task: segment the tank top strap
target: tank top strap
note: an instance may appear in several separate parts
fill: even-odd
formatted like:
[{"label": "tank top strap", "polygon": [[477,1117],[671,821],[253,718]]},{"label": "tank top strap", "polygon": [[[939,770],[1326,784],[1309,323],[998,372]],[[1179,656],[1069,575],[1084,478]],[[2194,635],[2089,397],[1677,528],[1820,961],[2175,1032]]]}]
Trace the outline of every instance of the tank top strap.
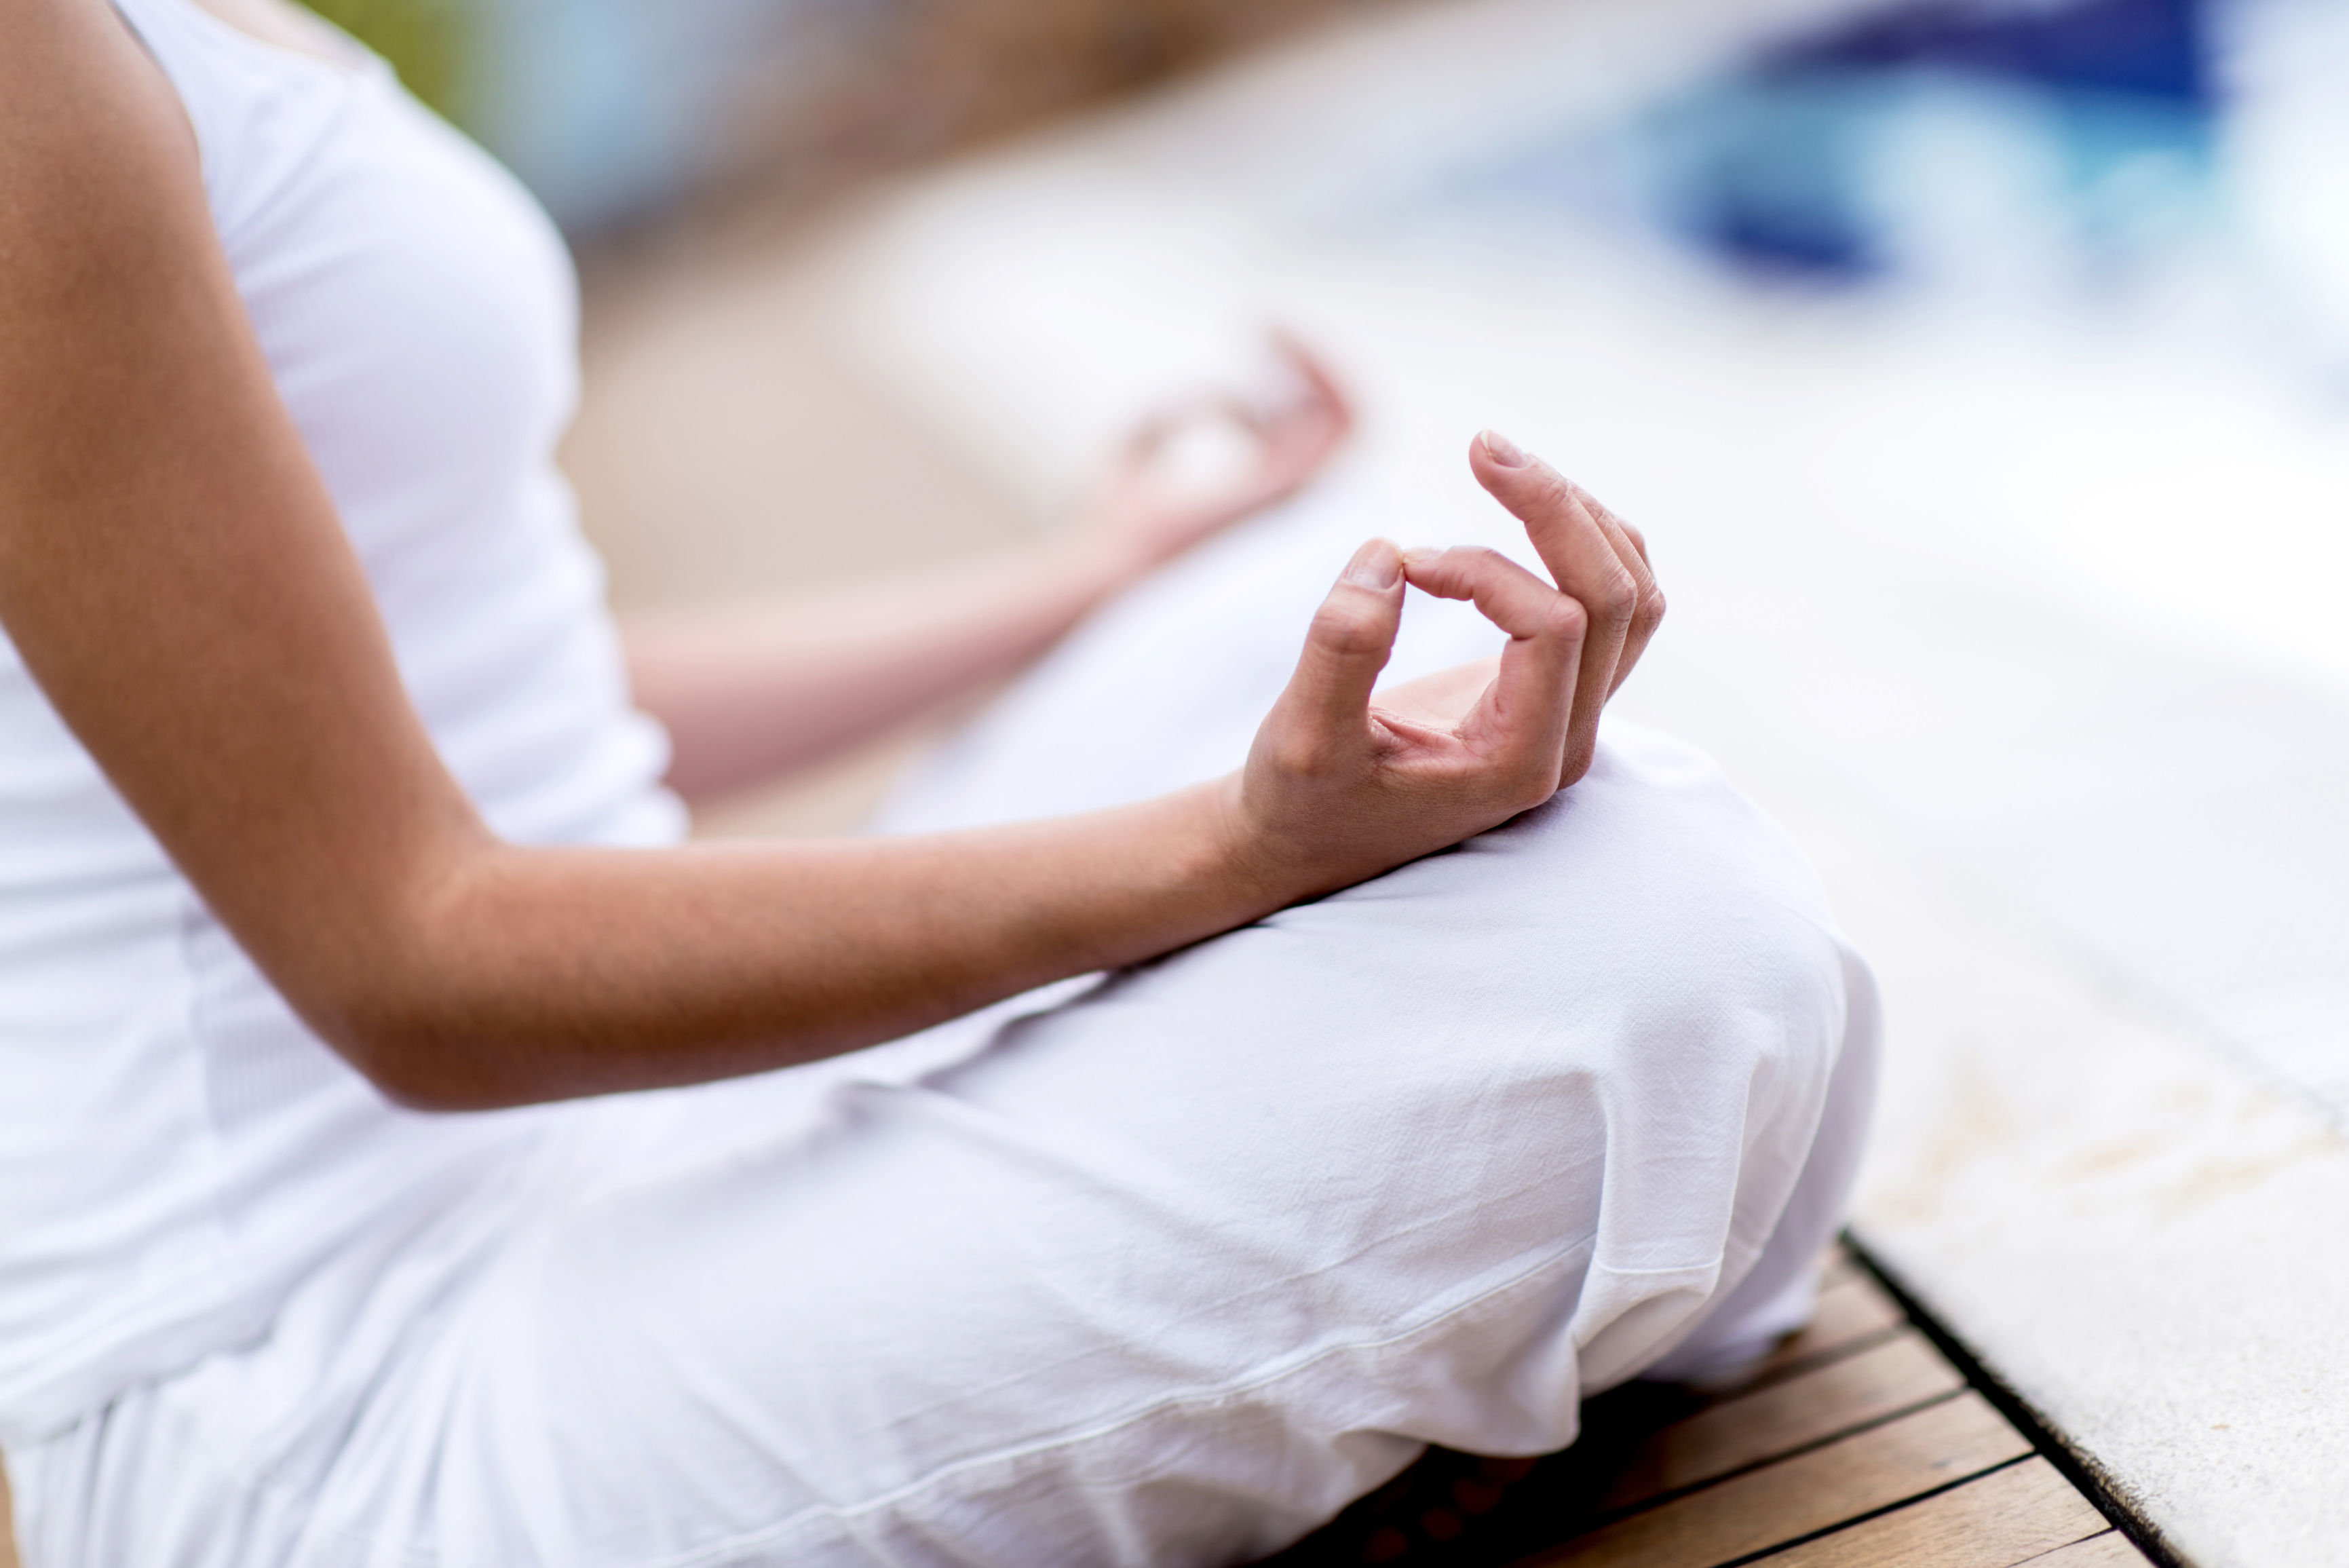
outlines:
[{"label": "tank top strap", "polygon": [[212,218],[224,243],[230,243],[267,206],[271,197],[298,172],[347,114],[355,94],[380,86],[388,67],[354,42],[348,64],[331,61],[254,37],[189,0],[111,0],[114,5],[171,80],[194,127]]}]

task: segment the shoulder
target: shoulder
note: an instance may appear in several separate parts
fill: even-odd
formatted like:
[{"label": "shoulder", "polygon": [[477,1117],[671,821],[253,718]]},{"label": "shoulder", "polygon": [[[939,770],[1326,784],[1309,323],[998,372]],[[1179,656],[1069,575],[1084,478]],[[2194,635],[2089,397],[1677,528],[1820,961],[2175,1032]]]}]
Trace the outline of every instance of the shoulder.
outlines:
[{"label": "shoulder", "polygon": [[154,266],[197,253],[213,244],[195,134],[171,81],[107,0],[0,0],[0,212],[5,212],[6,234],[0,238],[0,318],[19,328],[25,311],[80,313],[120,304],[122,293],[154,278]]},{"label": "shoulder", "polygon": [[0,580],[10,576],[48,503],[93,483],[95,455],[140,435],[129,389],[201,367],[173,352],[191,321],[222,319],[235,300],[207,207],[197,141],[174,88],[107,0],[0,0]]},{"label": "shoulder", "polygon": [[51,202],[84,211],[105,206],[113,184],[154,177],[192,187],[198,177],[194,134],[168,78],[109,0],[0,0],[0,188],[18,218],[49,216]]}]

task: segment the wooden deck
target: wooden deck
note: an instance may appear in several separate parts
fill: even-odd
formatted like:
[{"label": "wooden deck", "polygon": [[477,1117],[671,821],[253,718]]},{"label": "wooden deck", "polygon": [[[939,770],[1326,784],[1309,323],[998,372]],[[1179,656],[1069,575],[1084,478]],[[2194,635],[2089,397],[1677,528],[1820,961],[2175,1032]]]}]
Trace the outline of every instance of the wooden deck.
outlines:
[{"label": "wooden deck", "polygon": [[1412,1568],[2147,1568],[2147,1560],[1920,1330],[1870,1275],[1838,1253],[1813,1322],[1740,1387],[1714,1395],[1636,1383],[1588,1403],[1584,1436],[1571,1450],[1539,1460],[1493,1460],[1433,1449],[1409,1471],[1263,1568],[1320,1568],[1394,1563]]},{"label": "wooden deck", "polygon": [[[2147,1560],[1985,1398],[1859,1266],[1838,1255],[1812,1324],[1741,1387],[1713,1396],[1637,1383],[1588,1402],[1583,1439],[1568,1452],[1538,1460],[1495,1460],[1433,1449],[1409,1471],[1263,1568],[1334,1568],[1399,1563],[1408,1568],[2147,1568]],[[0,1485],[0,1568],[18,1568],[9,1532],[5,1488]]]}]

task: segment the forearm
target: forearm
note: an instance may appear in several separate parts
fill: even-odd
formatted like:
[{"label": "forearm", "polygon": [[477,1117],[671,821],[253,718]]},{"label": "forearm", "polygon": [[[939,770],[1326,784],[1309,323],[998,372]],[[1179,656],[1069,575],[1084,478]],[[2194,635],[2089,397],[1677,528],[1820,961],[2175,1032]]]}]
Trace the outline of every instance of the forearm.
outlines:
[{"label": "forearm", "polygon": [[329,914],[345,924],[339,936],[287,946],[280,981],[315,1026],[388,1093],[417,1106],[457,1110],[691,1082],[782,1067],[895,1037],[1055,979],[1142,960],[1257,918],[1308,891],[1240,852],[1230,780],[1090,817],[939,837],[625,851],[523,850],[480,839],[401,903]]},{"label": "forearm", "polygon": [[632,619],[625,632],[636,700],[667,727],[674,748],[668,782],[689,799],[707,799],[813,760],[1013,671],[1050,645],[1101,600],[1136,573],[1141,564],[1104,543],[1074,541],[1032,550],[1015,558],[944,570],[923,578],[831,596],[821,602],[783,600]]},{"label": "forearm", "polygon": [[[1603,697],[1644,633],[1630,632],[1634,545],[1551,470],[1481,455],[1479,478],[1524,518],[1557,587],[1485,551],[1404,560],[1383,540],[1359,551],[1307,630],[1304,650],[1239,779],[1094,817],[935,839],[626,851],[512,848],[494,840],[449,771],[407,694],[366,573],[284,402],[212,228],[195,140],[167,81],[101,0],[0,11],[0,202],[18,242],[0,253],[0,618],[50,704],[211,910],[309,1023],[390,1094],[424,1105],[487,1106],[701,1079],[781,1066],[889,1037],[1052,979],[1151,957],[1462,840],[1544,799],[1586,761]],[[694,752],[704,730],[816,707],[807,728],[688,766],[705,786],[903,714],[1034,654],[1137,563],[1075,550],[862,605],[837,605],[830,641],[766,631],[728,702],[687,703],[702,655],[644,672]],[[1457,727],[1438,730],[1368,707],[1401,618],[1406,573],[1423,590],[1474,600],[1510,636],[1493,683]],[[1158,560],[1216,520],[1114,529],[1129,555]]]},{"label": "forearm", "polygon": [[[1043,651],[1103,597],[1216,531],[1291,494],[1321,469],[1351,428],[1344,394],[1314,356],[1283,338],[1275,344],[1294,395],[1276,407],[1246,407],[1222,399],[1164,414],[1142,427],[1119,456],[1069,533],[1015,560],[957,569],[815,603],[784,601],[723,611],[643,618],[627,629],[629,658],[637,702],[667,726],[675,747],[668,782],[689,799],[715,795],[813,759],[1009,672]],[[1238,428],[1254,448],[1253,456],[1209,481],[1161,462],[1172,439],[1206,420]]]}]

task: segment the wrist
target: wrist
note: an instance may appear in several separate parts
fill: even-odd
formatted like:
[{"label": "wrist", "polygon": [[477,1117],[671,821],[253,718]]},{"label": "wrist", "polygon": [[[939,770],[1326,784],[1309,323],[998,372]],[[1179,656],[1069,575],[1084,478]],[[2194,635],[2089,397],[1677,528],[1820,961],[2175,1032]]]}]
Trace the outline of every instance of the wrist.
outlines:
[{"label": "wrist", "polygon": [[1199,787],[1196,791],[1204,862],[1221,896],[1244,921],[1256,919],[1289,905],[1314,890],[1308,867],[1278,836],[1267,831],[1247,800],[1244,772],[1236,771]]},{"label": "wrist", "polygon": [[1055,543],[1069,570],[1089,580],[1098,597],[1106,600],[1164,564],[1167,554],[1137,536],[1135,531],[1117,526],[1115,519],[1093,511],[1082,516]]}]

